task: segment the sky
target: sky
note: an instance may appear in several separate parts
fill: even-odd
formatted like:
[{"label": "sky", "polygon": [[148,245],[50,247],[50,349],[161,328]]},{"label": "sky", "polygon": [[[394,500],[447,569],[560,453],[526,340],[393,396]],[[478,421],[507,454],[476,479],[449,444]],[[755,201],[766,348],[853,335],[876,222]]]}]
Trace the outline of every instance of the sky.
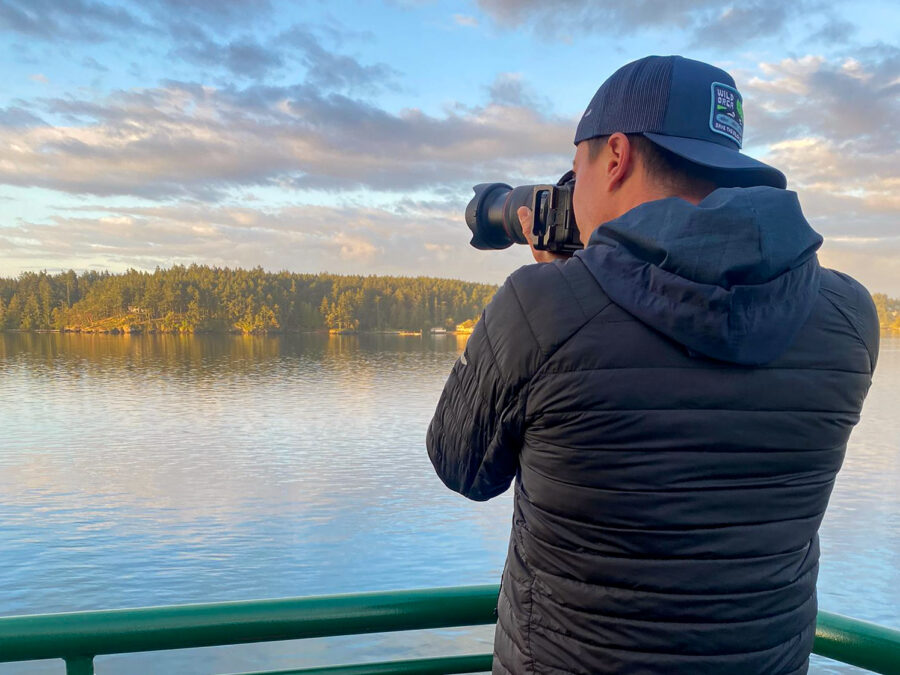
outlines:
[{"label": "sky", "polygon": [[900,8],[896,1],[638,0],[612,2],[580,0],[362,1],[188,0],[0,0],[0,277],[31,271],[152,269],[190,263],[281,271],[435,276],[497,283],[532,258],[526,246],[488,253],[471,248],[463,214],[476,182],[528,183],[555,181],[571,164],[575,126],[598,86],[621,65],[650,54],[677,54],[715,64],[733,75],[744,100],[744,152],[782,169],[813,227],[825,237],[819,260],[860,280],[872,291],[900,297]]}]

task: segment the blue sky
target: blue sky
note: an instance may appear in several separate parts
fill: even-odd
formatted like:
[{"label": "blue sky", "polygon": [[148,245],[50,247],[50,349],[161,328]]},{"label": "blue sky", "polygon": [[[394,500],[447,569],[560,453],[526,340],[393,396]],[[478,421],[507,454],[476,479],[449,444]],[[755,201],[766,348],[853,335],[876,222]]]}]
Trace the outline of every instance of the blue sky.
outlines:
[{"label": "blue sky", "polygon": [[155,268],[188,263],[344,273],[430,275],[497,282],[531,258],[523,246],[497,253],[471,250],[462,214],[474,183],[498,180],[518,184],[556,179],[570,164],[575,124],[598,85],[620,65],[649,54],[678,54],[711,62],[732,72],[743,95],[746,123],[744,151],[782,168],[811,222],[827,239],[820,256],[824,264],[848,271],[873,290],[900,296],[900,16],[896,3],[881,2],[644,0],[623,3],[521,0],[346,2],[286,2],[251,0],[104,2],[97,0],[0,0],[0,255],[0,276],[13,276],[26,270]]}]

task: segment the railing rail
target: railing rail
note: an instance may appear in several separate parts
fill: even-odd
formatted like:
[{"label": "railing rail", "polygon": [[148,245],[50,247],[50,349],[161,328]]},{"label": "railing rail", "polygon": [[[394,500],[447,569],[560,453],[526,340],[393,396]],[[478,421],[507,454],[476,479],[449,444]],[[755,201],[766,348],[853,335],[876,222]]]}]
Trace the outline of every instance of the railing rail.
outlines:
[{"label": "railing rail", "polygon": [[[499,590],[497,585],[473,586],[252,601],[94,611],[0,618],[0,662],[64,658],[68,675],[92,675],[94,656],[102,655],[358,634],[478,625],[495,623],[494,611]],[[814,652],[885,675],[900,675],[900,631],[825,612],[819,612]],[[392,673],[457,673],[490,671],[490,654],[284,671],[278,671],[277,675],[300,674],[354,675]]]}]

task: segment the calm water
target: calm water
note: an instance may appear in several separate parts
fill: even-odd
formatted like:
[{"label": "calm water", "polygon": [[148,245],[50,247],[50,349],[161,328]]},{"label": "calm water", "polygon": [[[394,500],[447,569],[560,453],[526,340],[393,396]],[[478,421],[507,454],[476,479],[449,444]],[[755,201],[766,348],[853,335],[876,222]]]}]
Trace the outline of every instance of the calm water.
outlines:
[{"label": "calm water", "polygon": [[[455,336],[424,337],[378,336],[220,337],[32,335],[0,334],[0,542],[5,558],[0,570],[0,616],[5,615],[498,582],[505,555],[511,515],[511,493],[486,503],[473,503],[446,490],[433,472],[424,449],[424,434],[446,376],[463,345]],[[878,371],[823,525],[820,607],[900,628],[900,339],[884,337]],[[97,673],[204,673],[249,671],[429,655],[491,651],[492,627],[100,657]],[[0,665],[0,673],[62,673],[61,661]],[[812,673],[861,672],[817,659]]]}]

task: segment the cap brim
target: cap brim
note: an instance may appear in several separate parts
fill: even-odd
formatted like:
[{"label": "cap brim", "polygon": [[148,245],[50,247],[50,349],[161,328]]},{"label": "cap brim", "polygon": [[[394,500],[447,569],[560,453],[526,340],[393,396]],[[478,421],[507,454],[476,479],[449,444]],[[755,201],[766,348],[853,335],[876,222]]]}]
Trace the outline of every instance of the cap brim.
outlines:
[{"label": "cap brim", "polygon": [[782,189],[786,188],[786,179],[783,173],[768,165],[727,147],[711,142],[690,138],[670,136],[646,132],[642,134],[656,144],[693,163],[716,170],[721,176],[722,185],[730,187],[746,187],[765,185]]}]

